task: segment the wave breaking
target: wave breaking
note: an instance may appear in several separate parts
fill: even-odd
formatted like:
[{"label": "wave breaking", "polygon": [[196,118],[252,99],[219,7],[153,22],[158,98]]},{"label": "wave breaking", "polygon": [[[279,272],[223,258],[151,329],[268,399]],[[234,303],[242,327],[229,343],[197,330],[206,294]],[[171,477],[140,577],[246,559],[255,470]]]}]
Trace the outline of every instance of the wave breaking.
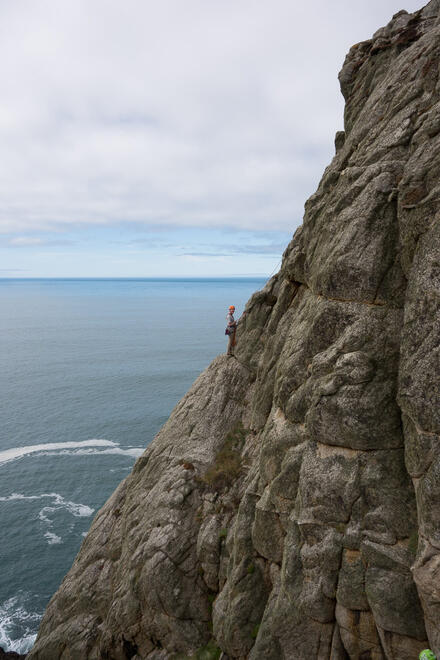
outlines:
[{"label": "wave breaking", "polygon": [[27,609],[27,603],[32,599],[31,595],[23,592],[7,600],[0,604],[0,647],[21,654],[27,653],[32,647],[35,641],[38,627],[42,614],[37,612],[29,612]]},{"label": "wave breaking", "polygon": [[136,458],[143,452],[144,448],[138,447],[120,447],[119,443],[103,439],[92,439],[84,441],[55,443],[48,443],[12,448],[6,450],[0,451],[0,465],[16,460],[24,458],[32,454],[38,454],[47,456],[62,455],[100,455],[104,454],[119,455],[124,455]]}]

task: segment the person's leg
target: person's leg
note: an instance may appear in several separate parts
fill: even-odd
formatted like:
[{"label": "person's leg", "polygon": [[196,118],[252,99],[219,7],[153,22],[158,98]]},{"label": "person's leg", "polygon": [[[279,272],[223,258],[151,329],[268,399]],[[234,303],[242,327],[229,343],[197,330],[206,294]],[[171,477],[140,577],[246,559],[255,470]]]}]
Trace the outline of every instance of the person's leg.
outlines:
[{"label": "person's leg", "polygon": [[228,340],[227,355],[233,355],[233,347],[234,337],[234,333],[232,333],[228,335]]}]

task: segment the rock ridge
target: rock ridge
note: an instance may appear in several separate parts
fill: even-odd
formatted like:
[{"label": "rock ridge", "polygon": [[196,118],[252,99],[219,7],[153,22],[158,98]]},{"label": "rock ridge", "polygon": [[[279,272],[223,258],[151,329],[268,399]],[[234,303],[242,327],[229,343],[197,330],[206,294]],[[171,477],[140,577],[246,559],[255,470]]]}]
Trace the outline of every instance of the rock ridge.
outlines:
[{"label": "rock ridge", "polygon": [[399,12],[369,40],[351,47],[338,78],[345,99],[344,130],[335,134],[336,153],[313,196],[306,202],[304,221],[285,250],[280,271],[249,300],[238,328],[236,358],[216,357],[175,408],[168,421],[96,517],[72,567],[47,608],[30,660],[154,660],[220,657],[240,660],[397,658],[411,660],[426,646],[440,654],[440,337],[440,0],[432,0],[420,12]]}]

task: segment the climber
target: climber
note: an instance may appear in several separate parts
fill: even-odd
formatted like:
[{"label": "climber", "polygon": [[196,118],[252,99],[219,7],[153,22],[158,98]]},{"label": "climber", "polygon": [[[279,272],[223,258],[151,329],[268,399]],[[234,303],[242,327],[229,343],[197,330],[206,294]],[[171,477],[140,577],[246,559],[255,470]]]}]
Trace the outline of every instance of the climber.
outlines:
[{"label": "climber", "polygon": [[227,326],[225,332],[229,339],[228,338],[227,356],[233,356],[233,348],[235,345],[235,339],[236,333],[237,323],[234,318],[235,306],[231,305],[229,308],[228,313],[226,317],[227,322]]}]

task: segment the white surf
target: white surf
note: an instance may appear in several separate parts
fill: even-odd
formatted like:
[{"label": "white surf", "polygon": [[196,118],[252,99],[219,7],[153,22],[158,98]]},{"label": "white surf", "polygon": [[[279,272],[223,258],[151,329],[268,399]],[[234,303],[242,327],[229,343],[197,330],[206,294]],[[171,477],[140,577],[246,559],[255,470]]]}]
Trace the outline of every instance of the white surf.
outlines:
[{"label": "white surf", "polygon": [[111,454],[126,455],[136,457],[142,453],[143,448],[134,447],[126,448],[121,448],[118,443],[109,440],[101,439],[92,439],[88,440],[75,442],[49,443],[26,446],[7,449],[0,452],[0,465],[15,460],[25,457],[31,454],[39,453],[45,455],[84,455]]}]

